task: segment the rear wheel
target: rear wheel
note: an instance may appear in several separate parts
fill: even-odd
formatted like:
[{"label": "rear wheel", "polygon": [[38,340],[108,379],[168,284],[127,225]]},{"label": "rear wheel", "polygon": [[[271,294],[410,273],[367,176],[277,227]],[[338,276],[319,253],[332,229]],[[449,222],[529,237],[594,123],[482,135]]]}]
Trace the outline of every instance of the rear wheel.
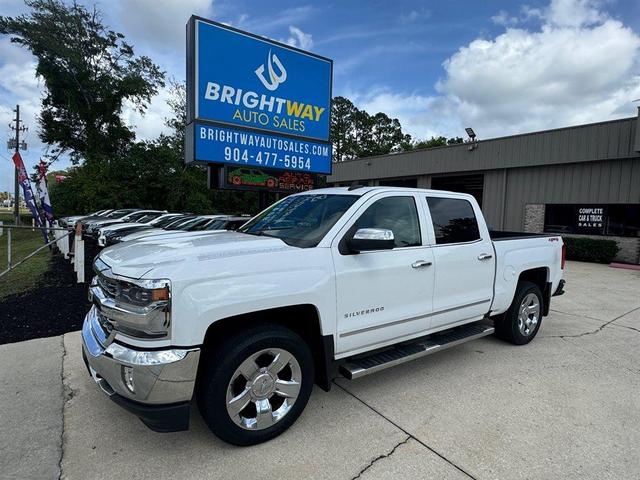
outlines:
[{"label": "rear wheel", "polygon": [[543,308],[543,297],[539,287],[533,282],[523,281],[518,283],[512,304],[507,311],[499,318],[495,320],[496,336],[516,345],[523,345],[529,343],[536,335],[541,325]]},{"label": "rear wheel", "polygon": [[197,395],[198,405],[204,419],[214,434],[226,442],[238,445],[251,445],[266,441],[279,435],[294,423],[306,405],[312,389],[314,369],[312,355],[304,340],[292,331],[277,325],[271,325],[250,329],[225,340],[222,346],[205,359],[207,363],[198,384]]}]

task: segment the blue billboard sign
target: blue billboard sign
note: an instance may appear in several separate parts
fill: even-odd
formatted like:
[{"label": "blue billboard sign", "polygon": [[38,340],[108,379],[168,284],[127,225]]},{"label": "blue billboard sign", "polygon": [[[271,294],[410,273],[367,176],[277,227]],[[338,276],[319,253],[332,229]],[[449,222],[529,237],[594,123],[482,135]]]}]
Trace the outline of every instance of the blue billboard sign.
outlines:
[{"label": "blue billboard sign", "polygon": [[193,153],[195,161],[206,161],[210,159],[215,159],[215,163],[242,166],[269,168],[309,173],[331,174],[332,154],[331,144],[311,141],[305,139],[286,137],[231,127],[195,122],[192,127],[194,131],[188,131],[188,135],[193,135]]},{"label": "blue billboard sign", "polygon": [[189,102],[188,123],[196,120],[252,129],[324,142],[329,142],[332,68],[331,60],[271,40],[203,19],[192,17],[188,26],[188,88]]}]

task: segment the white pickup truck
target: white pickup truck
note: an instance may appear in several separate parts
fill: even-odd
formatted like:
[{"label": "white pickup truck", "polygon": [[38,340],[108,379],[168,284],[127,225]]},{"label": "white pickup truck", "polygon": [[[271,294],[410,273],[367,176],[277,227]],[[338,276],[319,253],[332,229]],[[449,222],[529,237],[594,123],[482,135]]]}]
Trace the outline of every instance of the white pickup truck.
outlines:
[{"label": "white pickup truck", "polygon": [[489,232],[477,203],[471,195],[431,190],[379,187],[327,188],[288,196],[250,220],[237,231],[163,240],[127,242],[104,249],[95,260],[96,275],[90,287],[92,307],[83,324],[83,357],[94,380],[110,398],[138,416],[156,432],[188,429],[191,400],[195,397],[204,420],[216,435],[231,444],[250,445],[278,436],[298,418],[307,403],[314,383],[328,391],[335,375],[355,378],[493,333],[513,344],[524,345],[533,339],[549,309],[551,296],[563,293],[564,248],[560,236]]}]

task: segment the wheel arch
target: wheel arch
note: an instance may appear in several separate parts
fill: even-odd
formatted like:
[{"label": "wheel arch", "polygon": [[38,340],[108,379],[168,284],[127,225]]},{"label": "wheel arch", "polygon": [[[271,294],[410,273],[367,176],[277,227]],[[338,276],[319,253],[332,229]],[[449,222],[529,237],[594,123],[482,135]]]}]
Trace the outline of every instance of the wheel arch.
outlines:
[{"label": "wheel arch", "polygon": [[543,310],[542,315],[546,317],[549,313],[551,293],[551,288],[552,284],[549,280],[550,270],[548,267],[538,267],[521,271],[517,282],[528,281],[537,285],[540,289],[543,295]]},{"label": "wheel arch", "polygon": [[311,304],[300,304],[281,307],[277,307],[233,316],[217,320],[207,328],[203,343],[203,353],[214,348],[230,334],[256,325],[271,324],[283,326],[300,335],[310,348],[314,360],[315,370],[315,383],[325,391],[329,391],[331,386],[331,372],[334,354],[334,340],[333,335],[322,335],[321,321],[319,312],[316,306]]}]

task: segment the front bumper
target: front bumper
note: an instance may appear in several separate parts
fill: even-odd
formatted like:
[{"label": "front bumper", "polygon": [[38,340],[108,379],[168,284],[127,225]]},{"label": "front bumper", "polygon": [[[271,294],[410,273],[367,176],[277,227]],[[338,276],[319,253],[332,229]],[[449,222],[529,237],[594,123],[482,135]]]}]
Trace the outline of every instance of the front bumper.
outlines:
[{"label": "front bumper", "polygon": [[115,342],[113,332],[109,336],[101,325],[99,311],[93,306],[87,315],[82,328],[83,356],[90,374],[102,391],[117,404],[140,417],[143,422],[153,430],[166,432],[184,430],[188,428],[191,399],[193,395],[200,352],[199,348],[153,350],[143,351]]}]

